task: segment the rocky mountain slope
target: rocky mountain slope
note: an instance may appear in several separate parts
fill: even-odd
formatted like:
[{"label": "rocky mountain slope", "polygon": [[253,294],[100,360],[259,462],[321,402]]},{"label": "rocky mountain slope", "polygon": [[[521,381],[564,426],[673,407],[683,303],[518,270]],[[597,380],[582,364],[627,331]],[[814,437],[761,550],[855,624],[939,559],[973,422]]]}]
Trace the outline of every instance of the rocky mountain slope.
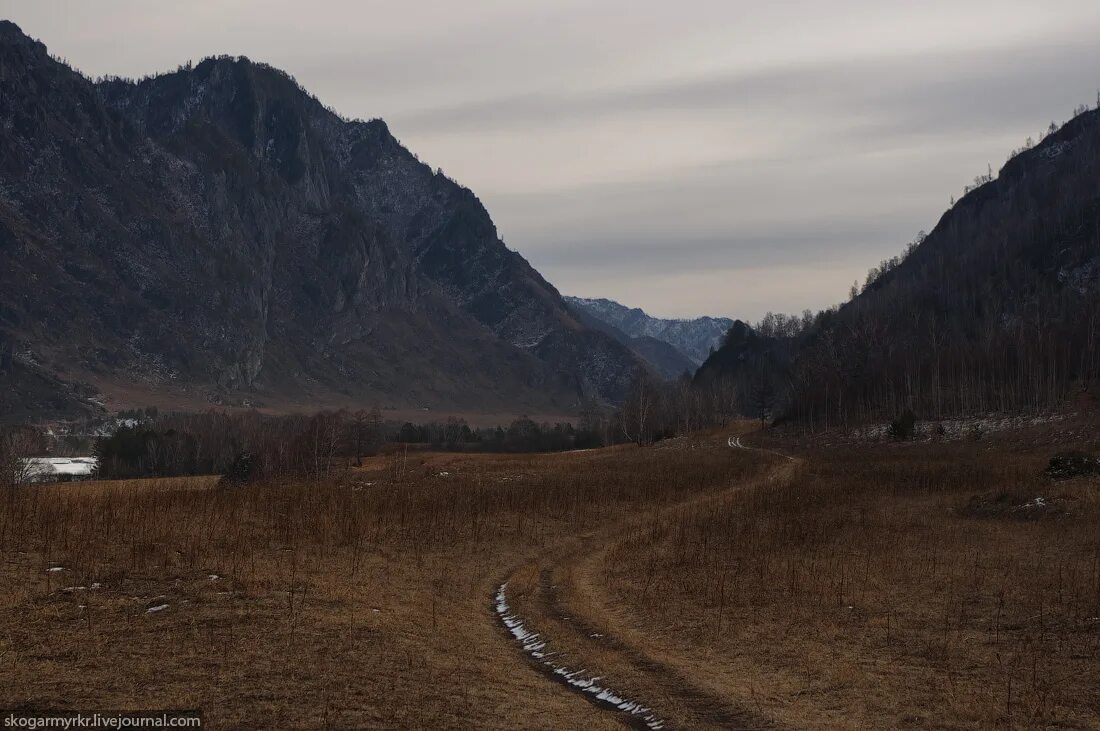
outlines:
[{"label": "rocky mountain slope", "polygon": [[588,327],[605,333],[624,345],[649,366],[651,371],[667,379],[674,379],[694,372],[698,364],[667,342],[648,336],[633,337],[593,315],[587,309],[570,304],[572,311],[578,319]]},{"label": "rocky mountain slope", "polygon": [[696,379],[733,376],[747,379],[746,363],[771,374],[792,418],[827,425],[895,417],[909,408],[924,419],[993,412],[1040,413],[1054,409],[1100,383],[1100,110],[1083,112],[1034,146],[1014,154],[996,176],[983,176],[939,221],[933,230],[901,255],[871,270],[864,288],[849,302],[820,314],[810,323],[792,317],[755,339],[735,338],[704,363]]},{"label": "rocky mountain slope", "polygon": [[592,299],[568,296],[564,299],[573,308],[614,328],[632,338],[651,338],[671,345],[697,366],[705,360],[713,349],[718,347],[734,322],[728,318],[706,316],[692,319],[665,319],[652,317],[639,308],[630,308],[612,300],[602,298]]},{"label": "rocky mountain slope", "polygon": [[620,342],[579,322],[553,287],[500,239],[489,215],[473,193],[424,164],[396,140],[383,121],[343,120],[278,70],[240,58],[216,58],[138,82],[117,80],[94,83],[49,56],[45,48],[7,21],[0,23],[0,348],[4,398],[10,407],[51,379],[92,385],[110,399],[127,393],[155,404],[166,393],[203,401],[313,406],[382,400],[387,403],[468,408],[570,410],[583,398],[616,400],[640,361]]}]

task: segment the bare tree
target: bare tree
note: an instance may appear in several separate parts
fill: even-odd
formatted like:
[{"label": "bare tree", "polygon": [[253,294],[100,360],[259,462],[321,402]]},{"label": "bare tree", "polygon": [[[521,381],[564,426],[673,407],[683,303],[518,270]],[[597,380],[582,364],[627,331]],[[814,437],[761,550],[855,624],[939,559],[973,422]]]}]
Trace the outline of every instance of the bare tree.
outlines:
[{"label": "bare tree", "polygon": [[41,475],[45,469],[40,464],[29,459],[42,450],[42,437],[28,428],[11,428],[0,433],[0,486],[8,486],[30,482]]},{"label": "bare tree", "polygon": [[749,404],[753,411],[754,416],[760,419],[761,425],[764,426],[771,419],[776,403],[776,390],[772,376],[765,366],[759,366],[754,374],[749,393]]},{"label": "bare tree", "polygon": [[648,444],[653,439],[653,416],[657,385],[650,374],[646,371],[639,369],[635,374],[630,386],[627,398],[622,408],[621,417],[621,424],[625,438],[640,445]]},{"label": "bare tree", "polygon": [[350,441],[353,451],[356,466],[362,466],[362,457],[365,450],[366,444],[369,434],[369,415],[365,410],[359,409],[353,414],[348,424],[350,435]]}]

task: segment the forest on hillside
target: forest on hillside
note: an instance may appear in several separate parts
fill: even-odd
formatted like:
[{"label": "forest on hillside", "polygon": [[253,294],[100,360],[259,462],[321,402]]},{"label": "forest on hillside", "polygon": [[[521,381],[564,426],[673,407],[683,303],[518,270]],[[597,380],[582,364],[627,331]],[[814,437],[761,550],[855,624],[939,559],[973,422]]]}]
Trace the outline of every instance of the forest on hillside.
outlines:
[{"label": "forest on hillside", "polygon": [[1039,413],[1060,407],[1077,392],[1091,389],[1100,375],[1100,166],[1100,111],[1087,111],[1011,157],[997,175],[981,175],[927,236],[922,234],[900,255],[870,270],[866,281],[853,287],[850,300],[839,307],[799,316],[768,315],[757,327],[736,326],[696,375],[696,382],[727,378],[735,380],[743,407],[752,413],[768,410],[811,428],[826,428],[894,417],[908,409],[927,418],[994,412]]}]

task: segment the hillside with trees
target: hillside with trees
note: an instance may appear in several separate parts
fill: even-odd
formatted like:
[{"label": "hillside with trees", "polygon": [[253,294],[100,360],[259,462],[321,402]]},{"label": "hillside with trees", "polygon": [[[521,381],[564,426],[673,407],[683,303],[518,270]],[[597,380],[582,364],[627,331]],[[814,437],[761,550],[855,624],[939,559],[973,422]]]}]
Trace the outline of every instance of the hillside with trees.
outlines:
[{"label": "hillside with trees", "polygon": [[1059,407],[1076,391],[1092,388],[1100,371],[1100,111],[1082,111],[1060,128],[1054,125],[1039,143],[1015,152],[997,174],[980,175],[927,235],[921,234],[902,254],[872,269],[863,285],[854,285],[850,302],[820,313],[791,317],[771,315],[750,333],[734,328],[724,343],[699,369],[696,382],[728,377],[738,381],[742,409],[753,411],[752,385],[755,378],[766,378],[779,412],[810,427],[826,427],[894,417],[909,409],[926,418],[994,412],[1039,413]]}]

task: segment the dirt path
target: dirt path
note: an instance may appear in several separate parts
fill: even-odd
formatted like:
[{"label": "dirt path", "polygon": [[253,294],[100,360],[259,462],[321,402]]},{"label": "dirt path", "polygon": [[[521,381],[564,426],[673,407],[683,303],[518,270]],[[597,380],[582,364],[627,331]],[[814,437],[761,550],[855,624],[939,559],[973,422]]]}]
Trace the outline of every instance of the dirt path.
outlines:
[{"label": "dirt path", "polygon": [[[615,716],[628,728],[757,729],[776,727],[752,708],[706,684],[668,656],[660,656],[646,648],[645,637],[634,636],[630,642],[608,629],[612,623],[597,580],[604,555],[629,531],[656,519],[654,513],[630,515],[597,531],[571,538],[514,567],[493,590],[492,605],[497,621],[523,653],[529,665],[553,682],[565,685],[592,704]],[[665,515],[698,510],[723,499],[753,483],[743,482],[696,495],[665,510]],[[758,480],[786,479],[797,463],[784,455],[781,464],[760,453],[763,471]],[[749,448],[732,438],[726,445],[743,455]]]}]

